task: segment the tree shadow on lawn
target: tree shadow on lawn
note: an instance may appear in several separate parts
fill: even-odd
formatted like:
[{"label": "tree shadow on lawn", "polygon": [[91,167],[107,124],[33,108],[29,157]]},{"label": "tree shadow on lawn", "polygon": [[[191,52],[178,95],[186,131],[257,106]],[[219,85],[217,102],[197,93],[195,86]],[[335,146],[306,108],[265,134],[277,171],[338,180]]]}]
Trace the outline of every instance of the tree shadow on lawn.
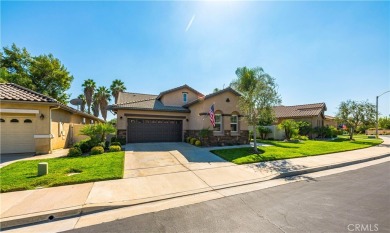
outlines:
[{"label": "tree shadow on lawn", "polygon": [[249,165],[249,166],[253,166],[257,169],[264,169],[270,172],[284,173],[289,172],[301,170],[307,168],[307,166],[299,165],[295,165],[290,162],[291,161],[283,160],[273,160],[275,161],[270,161],[262,162],[254,164]]}]

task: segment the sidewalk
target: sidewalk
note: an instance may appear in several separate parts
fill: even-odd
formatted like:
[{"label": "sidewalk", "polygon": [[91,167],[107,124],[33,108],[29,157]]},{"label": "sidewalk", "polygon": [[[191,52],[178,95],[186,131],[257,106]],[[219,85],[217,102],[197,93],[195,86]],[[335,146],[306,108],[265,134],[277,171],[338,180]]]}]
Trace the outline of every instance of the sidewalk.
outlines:
[{"label": "sidewalk", "polygon": [[190,163],[177,151],[170,152],[178,161],[177,166],[183,166],[175,172],[114,180],[57,187],[0,194],[1,206],[1,227],[4,228],[42,221],[53,218],[58,218],[117,208],[200,193],[205,193],[216,190],[220,190],[231,187],[255,183],[276,178],[285,177],[339,167],[386,157],[390,155],[390,137],[383,137],[384,143],[378,146],[359,150],[324,155],[242,165],[237,165],[230,163]]}]

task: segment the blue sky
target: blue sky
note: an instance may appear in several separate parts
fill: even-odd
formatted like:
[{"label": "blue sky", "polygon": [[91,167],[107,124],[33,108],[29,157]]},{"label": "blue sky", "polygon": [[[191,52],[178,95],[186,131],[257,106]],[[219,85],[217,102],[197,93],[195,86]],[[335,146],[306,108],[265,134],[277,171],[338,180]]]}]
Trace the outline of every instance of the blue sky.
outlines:
[{"label": "blue sky", "polygon": [[[243,66],[260,66],[277,80],[283,105],[290,105],[325,102],[328,108],[327,115],[334,115],[340,102],[348,99],[375,102],[375,96],[390,89],[390,2],[176,2],[7,2],[1,1],[1,46],[9,46],[13,43],[20,47],[25,47],[34,55],[50,53],[61,60],[75,78],[69,91],[74,98],[82,92],[81,83],[88,78],[92,78],[100,85],[108,86],[116,78],[123,80],[129,92],[154,94],[186,83],[206,95],[216,87],[221,88],[228,85],[235,77],[235,68]],[[390,115],[390,93],[380,97],[380,114]]]}]

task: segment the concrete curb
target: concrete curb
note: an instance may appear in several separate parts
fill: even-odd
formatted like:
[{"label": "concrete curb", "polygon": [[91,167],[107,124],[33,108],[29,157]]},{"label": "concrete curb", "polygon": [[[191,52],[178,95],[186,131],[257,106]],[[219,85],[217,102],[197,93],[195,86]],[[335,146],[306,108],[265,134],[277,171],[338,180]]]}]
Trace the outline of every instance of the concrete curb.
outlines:
[{"label": "concrete curb", "polygon": [[358,160],[310,168],[302,169],[294,171],[279,173],[279,175],[271,176],[260,179],[250,180],[237,183],[233,183],[220,186],[211,189],[199,190],[191,192],[185,192],[172,195],[168,195],[151,198],[113,203],[90,204],[86,204],[82,206],[73,207],[31,214],[15,216],[1,219],[0,222],[0,229],[5,230],[41,223],[46,223],[54,220],[75,217],[105,211],[126,207],[155,202],[157,201],[173,199],[179,197],[190,196],[190,195],[225,189],[228,188],[243,186],[275,179],[290,177],[337,168],[343,167],[389,157],[390,153],[388,153]]}]

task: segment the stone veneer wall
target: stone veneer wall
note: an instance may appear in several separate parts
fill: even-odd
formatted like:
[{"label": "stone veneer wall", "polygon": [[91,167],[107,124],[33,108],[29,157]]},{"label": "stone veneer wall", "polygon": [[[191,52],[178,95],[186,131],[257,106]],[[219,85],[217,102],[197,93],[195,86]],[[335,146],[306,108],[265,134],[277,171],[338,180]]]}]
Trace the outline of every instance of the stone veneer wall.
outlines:
[{"label": "stone veneer wall", "polygon": [[[232,136],[230,132],[230,130],[225,130],[223,134],[219,135],[213,135],[213,133],[212,133],[206,138],[201,140],[203,146],[220,146],[233,145],[237,145],[248,144],[249,142],[249,132],[248,130],[244,130],[240,131],[240,134],[236,136]],[[200,139],[199,135],[200,131],[201,130],[186,130],[184,134],[186,140],[187,137],[192,137]]]}]

